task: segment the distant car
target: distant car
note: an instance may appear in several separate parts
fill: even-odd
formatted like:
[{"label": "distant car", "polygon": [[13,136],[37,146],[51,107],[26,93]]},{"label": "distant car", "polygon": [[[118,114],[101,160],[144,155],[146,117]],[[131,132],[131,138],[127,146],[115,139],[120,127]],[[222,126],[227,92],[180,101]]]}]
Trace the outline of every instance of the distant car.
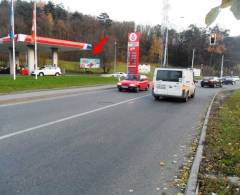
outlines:
[{"label": "distant car", "polygon": [[0,74],[10,74],[10,68],[8,67],[0,67]]},{"label": "distant car", "polygon": [[201,82],[201,87],[213,87],[211,88],[218,87],[222,87],[222,80],[218,77],[204,77],[202,81]]},{"label": "distant car", "polygon": [[123,78],[127,77],[127,74],[123,72],[115,72],[117,73],[113,73],[112,76],[116,78]]},{"label": "distant car", "polygon": [[239,82],[240,80],[239,76],[232,76],[233,81],[235,82]]},{"label": "distant car", "polygon": [[232,77],[228,76],[224,77],[222,79],[222,84],[227,85],[231,84],[232,85],[236,84],[235,83],[235,82]]},{"label": "distant car", "polygon": [[61,69],[59,67],[49,66],[45,66],[43,67],[42,67],[39,69],[35,71],[36,70],[32,71],[31,75],[32,74],[33,75],[37,74],[39,76],[43,76],[47,75],[45,76],[51,76],[49,75],[54,76],[59,76],[63,73],[61,73]]},{"label": "distant car", "polygon": [[145,90],[146,91],[149,89],[150,85],[150,84],[147,77],[144,75],[134,75],[128,74],[125,79],[117,83],[117,87],[119,91],[126,90],[138,92],[141,90],[141,91]]},{"label": "distant car", "polygon": [[29,75],[29,69],[28,68],[24,68],[20,70],[20,74],[23,75]]}]

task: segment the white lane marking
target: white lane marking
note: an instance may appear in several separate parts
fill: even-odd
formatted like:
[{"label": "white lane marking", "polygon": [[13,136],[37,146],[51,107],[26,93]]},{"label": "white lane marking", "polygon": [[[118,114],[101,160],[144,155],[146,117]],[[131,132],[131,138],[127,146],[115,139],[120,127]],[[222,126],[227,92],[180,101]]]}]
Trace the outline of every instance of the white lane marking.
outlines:
[{"label": "white lane marking", "polygon": [[133,189],[129,189],[130,194],[131,193],[135,191]]},{"label": "white lane marking", "polygon": [[119,105],[123,104],[136,100],[141,99],[145,97],[150,96],[150,94],[148,94],[146,95],[130,99],[113,104],[99,108],[89,111],[77,114],[67,117],[50,122],[40,125],[35,126],[27,129],[17,131],[17,132],[12,133],[1,136],[0,135],[0,140],[2,140],[13,137],[14,136],[26,133],[32,131],[34,131],[38,129],[52,125],[63,122],[69,120],[84,116],[92,113],[108,109],[109,108],[115,107]]},{"label": "white lane marking", "polygon": [[[45,101],[49,101],[58,99],[62,99],[67,97],[71,97],[87,95],[102,93],[106,92],[107,89],[102,91],[88,92],[82,93],[78,92],[75,94],[59,94],[59,96],[55,97],[48,97],[40,96],[32,97],[33,98],[39,98],[41,99],[31,100],[32,99],[28,100],[24,100],[20,102],[14,103],[0,104],[0,108],[5,107],[13,106],[18,105],[24,104],[35,103]],[[30,98],[32,98],[30,97],[26,97],[25,99]],[[52,95],[54,95],[53,93]],[[50,94],[49,96],[51,96]],[[25,98],[21,98],[23,99]]]}]

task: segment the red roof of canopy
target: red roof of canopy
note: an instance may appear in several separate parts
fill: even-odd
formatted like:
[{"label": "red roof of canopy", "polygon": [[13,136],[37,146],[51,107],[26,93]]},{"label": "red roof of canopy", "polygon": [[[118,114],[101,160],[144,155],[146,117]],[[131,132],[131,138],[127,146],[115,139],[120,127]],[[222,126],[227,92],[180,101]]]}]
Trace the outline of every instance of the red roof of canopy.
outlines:
[{"label": "red roof of canopy", "polygon": [[[38,46],[43,46],[49,48],[58,48],[63,51],[78,50],[90,50],[92,49],[92,45],[87,43],[76,42],[65,40],[51,38],[41,37],[38,36],[36,40]],[[14,38],[16,43],[16,47],[19,45],[17,44],[24,45],[33,45],[34,43],[33,37],[31,35],[17,34],[16,34]],[[11,45],[11,40],[9,36],[7,37],[0,38],[0,51],[1,49],[1,45]]]}]

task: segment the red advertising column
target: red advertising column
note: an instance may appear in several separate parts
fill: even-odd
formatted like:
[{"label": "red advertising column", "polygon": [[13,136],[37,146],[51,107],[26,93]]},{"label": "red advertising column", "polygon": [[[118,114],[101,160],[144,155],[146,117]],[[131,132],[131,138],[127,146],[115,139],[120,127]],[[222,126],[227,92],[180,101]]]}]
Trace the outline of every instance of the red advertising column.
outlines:
[{"label": "red advertising column", "polygon": [[133,32],[128,34],[128,53],[127,64],[128,74],[132,74],[137,75],[138,73],[139,60],[140,54],[139,41],[140,43],[140,32]]}]

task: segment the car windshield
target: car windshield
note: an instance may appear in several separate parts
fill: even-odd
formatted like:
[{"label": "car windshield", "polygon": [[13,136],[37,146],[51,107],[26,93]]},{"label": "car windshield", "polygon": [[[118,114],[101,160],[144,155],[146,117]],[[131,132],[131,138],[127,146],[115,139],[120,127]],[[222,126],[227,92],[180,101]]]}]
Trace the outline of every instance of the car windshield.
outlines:
[{"label": "car windshield", "polygon": [[137,75],[127,75],[126,79],[124,80],[139,80],[139,76]]},{"label": "car windshield", "polygon": [[182,77],[182,71],[168,70],[159,70],[157,71],[157,75],[156,79],[157,81],[159,80],[166,81],[179,82]]}]

